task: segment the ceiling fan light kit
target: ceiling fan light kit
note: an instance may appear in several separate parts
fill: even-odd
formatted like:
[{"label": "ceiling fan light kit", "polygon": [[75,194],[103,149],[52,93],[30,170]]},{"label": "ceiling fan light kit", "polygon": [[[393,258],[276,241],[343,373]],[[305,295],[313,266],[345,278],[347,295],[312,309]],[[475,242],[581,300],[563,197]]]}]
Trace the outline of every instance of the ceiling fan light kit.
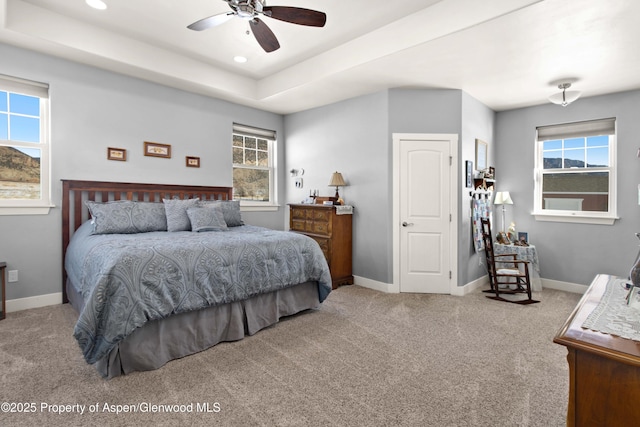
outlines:
[{"label": "ceiling fan light kit", "polygon": [[579,98],[582,92],[576,91],[567,91],[571,86],[571,82],[563,82],[558,84],[558,88],[563,92],[553,94],[548,98],[550,102],[560,105],[564,107],[570,104]]},{"label": "ceiling fan light kit", "polygon": [[217,26],[227,21],[235,16],[249,21],[251,30],[259,45],[267,52],[272,52],[280,47],[279,43],[275,35],[263,21],[257,15],[262,15],[274,19],[300,25],[319,27],[323,27],[326,22],[326,14],[318,11],[302,8],[283,6],[266,6],[266,0],[224,0],[233,11],[211,16],[197,21],[187,27],[192,30],[200,31]]}]

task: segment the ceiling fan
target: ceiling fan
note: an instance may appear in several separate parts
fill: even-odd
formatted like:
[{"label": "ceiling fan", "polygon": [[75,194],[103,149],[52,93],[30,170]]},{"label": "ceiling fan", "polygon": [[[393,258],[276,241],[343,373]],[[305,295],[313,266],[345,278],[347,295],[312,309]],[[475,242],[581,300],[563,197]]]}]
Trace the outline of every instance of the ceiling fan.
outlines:
[{"label": "ceiling fan", "polygon": [[260,45],[266,52],[271,52],[277,50],[280,46],[276,37],[266,24],[257,16],[261,14],[268,17],[279,20],[300,25],[319,27],[323,27],[326,22],[326,14],[318,11],[302,8],[282,6],[266,6],[266,0],[223,0],[229,5],[232,11],[211,16],[197,21],[187,27],[192,30],[200,31],[217,26],[229,20],[235,16],[244,19],[248,21],[253,34]]}]

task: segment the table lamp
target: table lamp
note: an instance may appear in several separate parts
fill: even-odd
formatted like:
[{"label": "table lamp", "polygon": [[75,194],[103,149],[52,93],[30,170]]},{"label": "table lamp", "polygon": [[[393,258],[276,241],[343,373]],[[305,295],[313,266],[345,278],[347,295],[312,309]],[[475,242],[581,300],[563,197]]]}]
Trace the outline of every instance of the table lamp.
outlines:
[{"label": "table lamp", "polygon": [[346,186],[346,184],[341,174],[342,173],[340,173],[336,171],[332,175],[330,179],[329,186],[335,186],[336,188],[335,198],[339,200],[339,186]]},{"label": "table lamp", "polygon": [[512,199],[511,199],[509,191],[504,191],[500,192],[496,192],[494,201],[494,205],[502,205],[502,233],[505,233],[505,212],[507,204],[512,205],[513,203]]}]

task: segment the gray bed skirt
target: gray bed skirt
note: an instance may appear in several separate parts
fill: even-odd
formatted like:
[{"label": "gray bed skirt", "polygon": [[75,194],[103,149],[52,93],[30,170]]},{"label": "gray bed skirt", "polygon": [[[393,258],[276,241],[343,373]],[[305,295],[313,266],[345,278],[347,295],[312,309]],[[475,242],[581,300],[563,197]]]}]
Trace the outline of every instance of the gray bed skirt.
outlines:
[{"label": "gray bed skirt", "polygon": [[[122,341],[104,358],[95,364],[96,369],[104,378],[111,378],[133,372],[158,369],[171,360],[193,354],[211,347],[221,342],[239,340],[277,322],[280,318],[319,307],[318,288],[317,282],[308,282],[269,293],[256,296],[247,300],[176,315],[163,319],[152,321],[137,329]],[[67,281],[67,295],[72,306],[80,313],[84,305],[82,297],[71,283]]]}]

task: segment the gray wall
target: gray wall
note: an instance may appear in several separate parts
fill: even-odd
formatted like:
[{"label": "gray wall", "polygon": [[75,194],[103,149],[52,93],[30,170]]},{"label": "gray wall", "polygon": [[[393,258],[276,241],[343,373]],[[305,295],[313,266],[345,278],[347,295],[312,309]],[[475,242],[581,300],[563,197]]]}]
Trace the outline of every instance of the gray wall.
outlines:
[{"label": "gray wall", "polygon": [[[488,153],[487,166],[496,166],[495,155],[496,151],[495,130],[496,113],[466,93],[462,91],[462,122],[460,162],[459,166],[460,174],[460,186],[461,190],[459,210],[458,259],[459,264],[458,275],[458,285],[462,286],[484,276],[487,272],[484,252],[476,253],[473,242],[471,214],[472,199],[469,193],[472,188],[466,188],[465,160],[473,161],[474,170],[477,166],[475,160],[475,140],[480,139],[488,144]],[[497,179],[496,184],[497,188],[501,189],[501,182]]]},{"label": "gray wall", "polygon": [[[287,202],[298,202],[308,195],[309,189],[319,188],[322,195],[331,195],[334,189],[325,187],[333,170],[341,171],[350,185],[340,191],[346,202],[355,205],[353,240],[354,275],[385,283],[393,283],[392,164],[392,133],[444,133],[461,135],[459,142],[460,161],[457,166],[461,172],[463,160],[474,159],[476,138],[493,141],[494,112],[460,90],[393,89],[290,115],[285,118],[285,129],[287,140],[286,164],[288,169],[305,168],[304,183],[305,187],[301,190],[295,188],[293,179],[289,178],[287,186]],[[463,208],[459,212],[459,234],[458,285],[463,285],[486,274],[471,247],[470,210]],[[470,199],[468,193],[460,189],[455,196],[468,206]],[[463,188],[465,182],[461,174],[460,183]]]},{"label": "gray wall", "polygon": [[[296,189],[292,178],[287,178],[287,203],[298,203],[308,196],[310,189],[318,189],[321,196],[333,196],[336,188],[327,186],[333,171],[341,172],[348,186],[339,190],[346,203],[354,206],[353,225],[353,274],[385,283],[392,283],[392,236],[390,227],[392,211],[390,202],[391,174],[390,170],[391,152],[388,125],[388,95],[385,91],[286,116],[285,121],[287,170],[304,168],[303,189]],[[284,217],[288,224],[288,214]]]},{"label": "gray wall", "polygon": [[[549,104],[497,113],[497,130],[496,176],[499,188],[510,192],[515,205],[509,207],[507,223],[512,219],[516,224],[518,231],[528,231],[530,242],[537,246],[542,278],[588,285],[597,273],[606,273],[627,277],[638,250],[638,241],[633,233],[640,231],[640,208],[638,204],[638,185],[640,181],[640,159],[636,156],[640,143],[640,91],[622,93],[581,99],[566,107]],[[618,205],[618,215],[620,219],[611,226],[536,221],[532,215],[534,183],[533,179],[535,130],[537,126],[602,118],[617,117]]]},{"label": "gray wall", "polygon": [[[0,73],[50,84],[51,110],[51,145],[53,201],[56,206],[48,215],[16,216],[0,216],[0,260],[6,261],[9,269],[19,269],[19,282],[7,284],[7,300],[61,292],[61,179],[74,179],[228,186],[232,184],[231,155],[231,130],[233,121],[277,131],[280,136],[284,136],[282,116],[169,88],[40,54],[0,44]],[[247,223],[282,229],[283,208],[276,212],[244,212],[243,217]],[[172,159],[162,159],[143,156],[143,141],[153,141],[172,145]],[[108,146],[127,149],[128,160],[123,162],[105,160]],[[185,155],[200,156],[201,168],[185,168]],[[280,199],[284,193],[284,180],[278,176]],[[284,149],[279,149],[278,164],[284,164]]]}]

